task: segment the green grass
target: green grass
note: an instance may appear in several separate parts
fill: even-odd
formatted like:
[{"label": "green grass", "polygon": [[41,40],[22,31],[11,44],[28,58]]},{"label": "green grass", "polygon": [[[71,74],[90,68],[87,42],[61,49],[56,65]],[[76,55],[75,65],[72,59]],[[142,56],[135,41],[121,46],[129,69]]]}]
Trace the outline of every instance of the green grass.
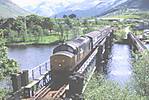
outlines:
[{"label": "green grass", "polygon": [[[25,42],[18,42],[18,43],[15,43],[16,42],[12,43],[12,44],[19,44],[19,45],[23,45],[24,44],[25,45],[25,44],[49,44],[55,42],[59,40],[59,36],[58,35],[50,35],[50,36],[40,36],[40,37],[34,37],[32,36],[32,37],[27,37],[25,38]],[[22,40],[22,38],[15,38],[14,40],[16,41],[19,41]],[[9,44],[9,43],[8,44]],[[11,43],[10,44],[11,44]]]},{"label": "green grass", "polygon": [[141,18],[139,16],[131,14],[127,15],[121,15],[113,16],[113,18],[122,18],[126,19],[133,18]]},{"label": "green grass", "polygon": [[3,97],[9,92],[3,89],[0,89],[0,100],[2,100],[2,96]]}]

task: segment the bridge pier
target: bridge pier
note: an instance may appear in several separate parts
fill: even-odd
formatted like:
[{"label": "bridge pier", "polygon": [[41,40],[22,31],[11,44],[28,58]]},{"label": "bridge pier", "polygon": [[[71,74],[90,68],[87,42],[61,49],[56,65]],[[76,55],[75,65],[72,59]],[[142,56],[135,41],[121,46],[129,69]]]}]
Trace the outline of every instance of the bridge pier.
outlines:
[{"label": "bridge pier", "polygon": [[98,45],[98,51],[96,55],[96,70],[101,73],[103,73],[105,70],[105,66],[104,68],[105,64],[107,64],[109,56],[109,54],[111,50],[113,38],[112,39],[113,35],[112,33],[108,36],[107,36],[106,40]]},{"label": "bridge pier", "polygon": [[100,72],[101,74],[104,70],[103,65],[102,60],[103,62],[103,53],[102,55],[103,51],[103,45],[99,45],[98,47],[98,51],[96,55],[96,71]]},{"label": "bridge pier", "polygon": [[72,99],[73,100],[84,100],[82,94],[82,92],[84,84],[83,81],[84,83],[84,76],[82,74],[78,73],[74,73],[74,74],[70,76],[69,81],[69,90],[67,96],[67,97]]},{"label": "bridge pier", "polygon": [[109,53],[110,53],[112,45],[111,37],[109,35],[106,39],[105,46],[105,51],[103,55],[104,55],[104,61],[106,61],[107,63]]}]

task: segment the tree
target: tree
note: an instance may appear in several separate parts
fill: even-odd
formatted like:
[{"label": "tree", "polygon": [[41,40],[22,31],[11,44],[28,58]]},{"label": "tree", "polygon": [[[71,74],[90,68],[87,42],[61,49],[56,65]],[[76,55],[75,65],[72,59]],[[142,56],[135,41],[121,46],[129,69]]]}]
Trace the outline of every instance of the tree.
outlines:
[{"label": "tree", "polygon": [[72,28],[72,24],[69,18],[68,17],[64,19],[66,20],[64,20],[67,25],[68,25],[70,29]]},{"label": "tree", "polygon": [[76,15],[75,14],[71,14],[70,13],[69,18],[76,18]]},{"label": "tree", "polygon": [[88,23],[87,19],[84,19],[82,24],[86,27],[88,27]]},{"label": "tree", "polygon": [[40,16],[32,14],[33,15],[30,15],[26,16],[26,20],[27,28],[30,28],[34,25],[40,25],[41,27],[42,18]]},{"label": "tree", "polygon": [[9,35],[9,31],[6,29],[0,29],[0,37],[7,38]]},{"label": "tree", "polygon": [[[40,37],[41,37],[42,37],[43,33],[43,31],[41,27],[41,26],[38,25],[34,25],[32,29],[32,33],[33,33],[36,38],[37,36],[36,41],[39,41]],[[41,38],[41,39],[42,39],[43,38]]]},{"label": "tree", "polygon": [[1,36],[0,38],[0,79],[4,78],[6,76],[10,75],[10,74],[18,71],[18,67],[17,63],[13,60],[8,59],[7,54],[7,47],[5,45],[5,41]]},{"label": "tree", "polygon": [[134,84],[134,88],[139,95],[142,96],[148,96],[149,98],[149,73],[148,75],[149,71],[149,61],[148,63],[149,55],[149,51],[144,51],[143,53],[134,55],[135,58],[133,62],[133,69],[132,67],[133,71]]},{"label": "tree", "polygon": [[97,26],[98,22],[98,19],[96,17],[95,19],[95,23]]},{"label": "tree", "polygon": [[63,18],[66,18],[67,16],[68,15],[63,15]]},{"label": "tree", "polygon": [[18,35],[19,38],[21,36],[21,32],[24,32],[25,31],[23,23],[23,21],[19,19],[17,19],[14,23],[14,25],[12,29],[16,31],[17,31]]},{"label": "tree", "polygon": [[50,30],[50,33],[53,29],[54,24],[50,18],[43,18],[42,25],[43,28],[46,29]]},{"label": "tree", "polygon": [[59,41],[62,41],[63,43],[64,39],[64,27],[62,23],[58,22],[57,23],[55,26],[55,31],[58,32],[59,36]]}]

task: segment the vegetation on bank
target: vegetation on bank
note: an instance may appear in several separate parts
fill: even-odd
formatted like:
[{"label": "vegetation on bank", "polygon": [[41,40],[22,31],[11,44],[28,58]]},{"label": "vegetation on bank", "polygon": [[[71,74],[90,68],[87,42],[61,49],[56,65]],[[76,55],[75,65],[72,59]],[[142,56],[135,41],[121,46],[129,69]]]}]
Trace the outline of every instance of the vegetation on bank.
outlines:
[{"label": "vegetation on bank", "polygon": [[[132,63],[132,79],[130,83],[127,84],[131,84],[131,85],[124,87],[122,87],[118,84],[112,81],[110,81],[102,77],[104,76],[101,75],[97,75],[95,74],[90,81],[88,87],[87,85],[87,89],[85,91],[84,96],[86,100],[149,100],[149,63],[148,61],[149,57],[149,53],[148,51],[144,51],[144,52],[132,55],[134,56]],[[126,36],[126,32],[125,29],[126,27],[130,27],[130,31],[134,33],[136,35],[142,35],[145,28],[145,27],[149,25],[147,20],[149,19],[148,15],[149,13],[137,13],[133,15],[135,16],[131,16],[131,12],[130,14],[125,17],[124,16],[126,15],[121,15],[118,17],[114,17],[117,18],[124,18],[124,20],[122,21],[114,21],[110,23],[113,26],[115,26],[116,30],[114,33],[115,37],[115,42],[123,42],[124,37]],[[142,27],[140,30],[140,26]],[[127,20],[128,19],[130,20]],[[136,20],[133,20],[134,19]]]},{"label": "vegetation on bank", "polygon": [[7,54],[7,46],[6,48],[5,43],[4,38],[3,40],[0,36],[0,79],[1,79],[7,76],[8,75],[9,75],[14,72],[17,72],[18,68],[18,66],[16,62],[14,60],[8,59]]},{"label": "vegetation on bank", "polygon": [[132,67],[133,73],[134,83],[133,81],[134,88],[137,94],[141,96],[142,98],[142,96],[147,98],[147,100],[149,99],[149,61],[148,63],[149,55],[149,51],[145,51],[141,53],[139,53],[134,55],[133,68]]},{"label": "vegetation on bank", "polygon": [[93,22],[89,22],[88,19],[78,19],[74,17],[67,17],[67,16],[63,18],[53,18],[43,17],[36,15],[29,15],[25,17],[21,16],[16,17],[18,18],[10,18],[0,19],[0,35],[4,37],[5,38],[7,43],[13,43],[32,44],[38,44],[49,43],[57,41],[66,41],[76,37],[80,35],[82,35],[93,30],[97,29],[98,25],[103,23],[98,23],[97,21]]},{"label": "vegetation on bank", "polygon": [[149,60],[149,51],[143,51],[145,52],[135,54],[133,55],[132,72],[132,79],[130,83],[127,84],[130,84],[131,82],[131,85],[124,87],[122,87],[118,84],[108,80],[102,77],[104,76],[97,74],[96,74],[93,76],[84,94],[86,100],[149,100],[149,65],[148,58]]},{"label": "vegetation on bank", "polygon": [[[84,94],[85,98],[85,100],[140,100],[139,98],[139,95],[136,95],[135,92],[130,91],[128,87],[124,88],[123,88],[118,84],[108,80],[104,78],[104,76],[97,74],[99,75],[94,75],[91,80]],[[141,100],[145,100],[146,99],[141,99]]]},{"label": "vegetation on bank", "polygon": [[[9,76],[13,73],[17,72],[18,71],[18,67],[17,63],[13,60],[12,59],[8,59],[7,54],[7,47],[5,45],[5,41],[1,36],[0,39],[0,81],[5,78]],[[0,87],[0,97],[6,96],[4,95],[10,90],[7,90],[2,87]]]}]

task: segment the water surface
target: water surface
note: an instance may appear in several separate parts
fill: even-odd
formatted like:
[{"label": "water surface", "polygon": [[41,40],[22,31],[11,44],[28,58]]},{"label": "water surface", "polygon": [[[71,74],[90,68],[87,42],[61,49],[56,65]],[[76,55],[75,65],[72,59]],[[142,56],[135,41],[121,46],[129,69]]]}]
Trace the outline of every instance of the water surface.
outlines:
[{"label": "water surface", "polygon": [[112,46],[111,55],[110,53],[110,58],[107,65],[108,69],[108,74],[107,76],[109,80],[112,80],[119,83],[121,85],[123,85],[130,80],[132,71],[131,68],[131,53],[129,45],[123,44],[115,44]]},{"label": "water surface", "polygon": [[31,69],[35,67],[41,63],[42,63],[49,59],[51,54],[52,54],[53,50],[53,48],[56,46],[44,45],[38,45],[36,46],[17,46],[9,47],[8,52],[8,54],[9,58],[14,59],[18,62],[19,65],[21,70]]}]

